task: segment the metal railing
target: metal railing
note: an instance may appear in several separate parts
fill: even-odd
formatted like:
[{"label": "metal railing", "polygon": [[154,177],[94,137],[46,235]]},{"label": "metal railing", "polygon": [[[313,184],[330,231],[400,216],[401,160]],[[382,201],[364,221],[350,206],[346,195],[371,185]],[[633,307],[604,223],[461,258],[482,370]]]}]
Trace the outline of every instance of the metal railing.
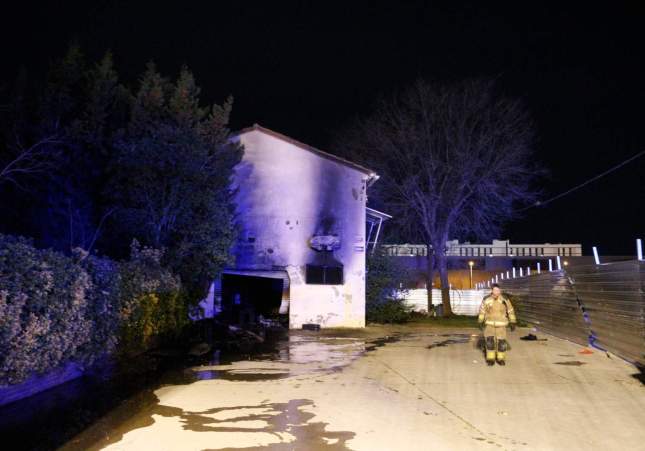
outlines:
[{"label": "metal railing", "polygon": [[635,260],[587,266],[576,266],[521,278],[501,280],[500,284],[515,302],[520,319],[538,326],[547,332],[583,344],[589,343],[641,365],[645,365],[645,261]]}]

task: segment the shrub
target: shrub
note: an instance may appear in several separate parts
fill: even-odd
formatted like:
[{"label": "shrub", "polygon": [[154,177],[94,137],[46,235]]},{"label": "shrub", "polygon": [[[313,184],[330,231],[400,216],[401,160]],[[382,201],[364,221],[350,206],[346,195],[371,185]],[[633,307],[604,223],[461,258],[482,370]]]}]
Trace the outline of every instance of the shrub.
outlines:
[{"label": "shrub", "polygon": [[120,351],[126,355],[134,355],[142,352],[156,344],[159,339],[167,339],[176,337],[188,320],[187,310],[180,284],[179,279],[161,265],[163,252],[152,248],[142,247],[135,240],[131,247],[131,257],[129,261],[121,264],[121,342]]},{"label": "shrub", "polygon": [[41,373],[80,356],[79,350],[91,341],[92,325],[87,312],[88,308],[86,294],[91,285],[89,274],[67,257],[54,251],[36,249],[29,240],[0,235],[0,350],[0,383],[19,383],[34,372]]},{"label": "shrub", "polygon": [[390,323],[394,322],[398,323],[407,321],[410,317],[411,308],[404,303],[405,290],[400,289],[400,285],[406,281],[407,273],[397,260],[389,257],[378,251],[368,257],[367,262],[366,303],[366,318],[368,322]]},{"label": "shrub", "polygon": [[0,385],[20,383],[34,373],[44,373],[71,361],[88,365],[107,354],[130,356],[142,353],[163,339],[176,339],[188,321],[187,301],[178,278],[161,265],[162,251],[141,247],[135,241],[132,246],[130,260],[121,263],[90,255],[80,249],[75,249],[72,258],[50,250],[39,250],[27,239],[0,235]]},{"label": "shrub", "polygon": [[121,280],[120,265],[112,259],[90,255],[78,248],[73,251],[76,258],[84,269],[89,275],[92,283],[91,288],[86,294],[88,301],[87,315],[92,324],[92,333],[90,341],[80,350],[86,363],[92,363],[100,356],[114,352],[118,342],[121,322]]}]

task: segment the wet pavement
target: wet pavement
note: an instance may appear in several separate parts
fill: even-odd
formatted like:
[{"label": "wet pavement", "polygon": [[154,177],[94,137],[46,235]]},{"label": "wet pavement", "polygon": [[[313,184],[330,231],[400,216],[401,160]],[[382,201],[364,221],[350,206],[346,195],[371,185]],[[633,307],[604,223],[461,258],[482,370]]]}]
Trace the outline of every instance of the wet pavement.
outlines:
[{"label": "wet pavement", "polygon": [[199,364],[179,371],[168,371],[157,383],[126,398],[60,448],[64,450],[368,450],[493,449],[525,450],[570,449],[645,449],[645,388],[633,366],[596,350],[587,355],[580,346],[549,336],[547,341],[526,342],[518,340],[527,330],[510,334],[511,349],[507,366],[486,367],[480,347],[480,338],[478,329],[434,330],[422,327],[384,327],[362,331],[295,332],[266,346],[261,352],[232,359],[215,351]]}]

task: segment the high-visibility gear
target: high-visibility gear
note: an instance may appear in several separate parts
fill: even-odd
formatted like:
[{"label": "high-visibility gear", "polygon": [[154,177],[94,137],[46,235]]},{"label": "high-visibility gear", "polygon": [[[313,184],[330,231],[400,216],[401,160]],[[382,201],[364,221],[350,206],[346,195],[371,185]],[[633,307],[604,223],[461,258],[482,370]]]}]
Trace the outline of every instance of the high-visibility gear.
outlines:
[{"label": "high-visibility gear", "polygon": [[505,361],[506,353],[508,349],[508,344],[506,334],[506,328],[509,323],[515,325],[516,321],[515,313],[511,302],[507,299],[501,296],[495,297],[492,294],[484,298],[481,305],[478,319],[479,323],[485,325],[484,333],[486,346],[486,359],[489,364],[496,360],[501,363]]},{"label": "high-visibility gear", "polygon": [[491,294],[484,298],[480,307],[478,322],[498,327],[506,327],[509,323],[516,323],[516,319],[514,310],[510,300],[500,295],[496,298]]}]

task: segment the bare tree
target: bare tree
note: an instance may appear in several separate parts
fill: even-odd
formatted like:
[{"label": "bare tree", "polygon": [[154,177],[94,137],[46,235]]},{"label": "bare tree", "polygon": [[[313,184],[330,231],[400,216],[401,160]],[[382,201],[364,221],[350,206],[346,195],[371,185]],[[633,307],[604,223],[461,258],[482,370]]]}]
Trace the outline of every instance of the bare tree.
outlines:
[{"label": "bare tree", "polygon": [[38,175],[47,172],[53,168],[55,159],[58,154],[57,144],[60,143],[55,136],[48,136],[27,147],[23,146],[20,139],[16,138],[15,143],[10,150],[4,162],[0,162],[0,184],[7,182],[12,183],[21,189],[25,189],[21,182],[23,178]]},{"label": "bare tree", "polygon": [[431,309],[431,291],[435,267],[440,276],[444,316],[451,315],[447,269],[446,242],[452,238],[489,238],[499,232],[504,222],[513,217],[516,205],[533,202],[537,194],[530,186],[539,171],[532,158],[533,126],[526,110],[519,101],[496,96],[492,81],[468,81],[450,85],[436,85],[423,81],[418,81],[409,88],[379,102],[373,114],[359,121],[339,137],[338,148],[381,173],[381,180],[375,186],[373,196],[393,215],[401,235],[411,240],[422,240],[428,251],[428,308]]}]

